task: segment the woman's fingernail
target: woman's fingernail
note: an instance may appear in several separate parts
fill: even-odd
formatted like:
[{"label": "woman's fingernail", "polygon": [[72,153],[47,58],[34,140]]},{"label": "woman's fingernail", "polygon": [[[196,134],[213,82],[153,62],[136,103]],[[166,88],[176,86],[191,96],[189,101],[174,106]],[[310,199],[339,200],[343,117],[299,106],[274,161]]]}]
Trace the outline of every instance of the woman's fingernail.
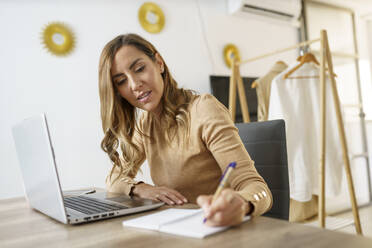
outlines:
[{"label": "woman's fingernail", "polygon": [[178,204],[182,204],[183,202],[182,201],[178,201]]},{"label": "woman's fingernail", "polygon": [[187,203],[188,202],[186,198],[183,199],[184,203]]},{"label": "woman's fingernail", "polygon": [[172,201],[169,203],[172,205],[176,204]]}]

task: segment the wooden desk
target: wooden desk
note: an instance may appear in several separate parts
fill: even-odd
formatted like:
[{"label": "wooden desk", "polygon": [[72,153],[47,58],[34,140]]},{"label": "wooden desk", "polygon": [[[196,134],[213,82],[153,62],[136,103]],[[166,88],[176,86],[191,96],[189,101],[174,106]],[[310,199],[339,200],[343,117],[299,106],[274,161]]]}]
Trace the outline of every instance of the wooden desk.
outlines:
[{"label": "wooden desk", "polygon": [[[298,224],[291,224],[285,221],[264,217],[258,217],[239,226],[228,230],[222,233],[201,240],[176,236],[159,232],[130,228],[125,228],[121,225],[123,220],[144,215],[144,213],[110,219],[79,225],[64,225],[36,211],[29,209],[24,197],[0,201],[0,247],[121,247],[216,247],[258,247],[262,248],[271,247],[310,247],[314,248],[321,247],[334,247],[339,248],[348,247],[372,247],[372,239],[322,229]],[[155,210],[150,213],[160,210]]]}]

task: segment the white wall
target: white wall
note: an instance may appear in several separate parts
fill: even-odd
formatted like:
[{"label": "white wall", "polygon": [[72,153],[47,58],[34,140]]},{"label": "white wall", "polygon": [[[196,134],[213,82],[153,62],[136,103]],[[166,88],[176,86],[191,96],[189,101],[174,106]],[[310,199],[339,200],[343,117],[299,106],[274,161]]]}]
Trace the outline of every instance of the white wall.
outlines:
[{"label": "white wall", "polygon": [[[136,32],[153,42],[165,59],[179,84],[203,93],[209,91],[209,74],[228,75],[229,71],[224,65],[222,51],[224,44],[232,42],[240,48],[242,59],[291,45],[297,42],[297,32],[295,28],[232,16],[226,14],[226,4],[224,0],[176,0],[172,1],[160,0],[156,1],[162,8],[166,17],[166,24],[162,33],[153,35],[143,31],[137,20],[137,10],[144,1],[116,0],[75,0],[55,1],[45,0],[2,0],[0,4],[0,69],[0,199],[23,195],[22,181],[11,133],[11,126],[26,117],[44,111],[48,117],[63,189],[89,186],[104,187],[104,179],[110,167],[110,162],[100,148],[102,133],[100,124],[97,71],[99,55],[103,45],[116,35],[127,32]],[[64,58],[58,58],[49,54],[42,48],[40,36],[43,26],[52,21],[63,21],[72,27],[77,37],[77,46],[72,54]],[[273,57],[241,67],[242,76],[258,76],[264,74],[278,58]],[[281,60],[292,62],[296,57],[296,50],[280,55]],[[142,179],[148,180],[148,169],[144,166]]]}]

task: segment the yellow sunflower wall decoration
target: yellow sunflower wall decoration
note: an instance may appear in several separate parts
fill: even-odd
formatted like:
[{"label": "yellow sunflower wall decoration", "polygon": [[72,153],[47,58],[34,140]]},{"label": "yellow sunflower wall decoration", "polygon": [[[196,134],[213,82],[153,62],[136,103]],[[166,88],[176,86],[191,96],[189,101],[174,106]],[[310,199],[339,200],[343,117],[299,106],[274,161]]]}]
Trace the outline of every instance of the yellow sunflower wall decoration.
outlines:
[{"label": "yellow sunflower wall decoration", "polygon": [[42,43],[47,50],[51,53],[57,56],[65,56],[69,54],[73,50],[75,46],[75,38],[73,33],[69,27],[65,24],[60,22],[51,22],[53,23],[48,23],[45,27],[42,32]]},{"label": "yellow sunflower wall decoration", "polygon": [[147,32],[154,33],[159,33],[163,28],[165,23],[165,19],[164,14],[162,10],[157,4],[150,2],[145,2],[140,8],[138,12],[138,18],[141,25]]},{"label": "yellow sunflower wall decoration", "polygon": [[232,59],[234,58],[238,61],[240,61],[240,53],[238,48],[233,44],[228,44],[224,46],[223,54],[225,63],[230,69],[232,64]]}]

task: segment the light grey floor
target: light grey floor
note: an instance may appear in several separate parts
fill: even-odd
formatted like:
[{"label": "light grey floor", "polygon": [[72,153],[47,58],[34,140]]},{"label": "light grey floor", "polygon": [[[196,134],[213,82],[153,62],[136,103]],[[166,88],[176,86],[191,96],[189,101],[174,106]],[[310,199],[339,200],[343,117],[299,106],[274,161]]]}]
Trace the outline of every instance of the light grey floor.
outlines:
[{"label": "light grey floor", "polygon": [[[326,223],[327,229],[334,230],[334,231],[343,232],[351,234],[356,234],[353,215],[351,210],[339,214],[331,215],[332,218],[326,217]],[[372,204],[359,208],[359,214],[362,230],[363,236],[367,237],[372,238]],[[315,217],[303,224],[308,225],[316,227],[319,227],[318,221],[317,217]]]},{"label": "light grey floor", "polygon": [[[372,238],[372,205],[370,204],[371,205],[359,208],[359,212],[362,229],[363,234],[364,236]],[[351,225],[347,226],[337,230],[338,231],[352,234],[356,234],[355,228],[354,225]],[[334,215],[334,217],[346,218],[353,219],[353,216],[352,211],[350,211],[340,214]]]}]

